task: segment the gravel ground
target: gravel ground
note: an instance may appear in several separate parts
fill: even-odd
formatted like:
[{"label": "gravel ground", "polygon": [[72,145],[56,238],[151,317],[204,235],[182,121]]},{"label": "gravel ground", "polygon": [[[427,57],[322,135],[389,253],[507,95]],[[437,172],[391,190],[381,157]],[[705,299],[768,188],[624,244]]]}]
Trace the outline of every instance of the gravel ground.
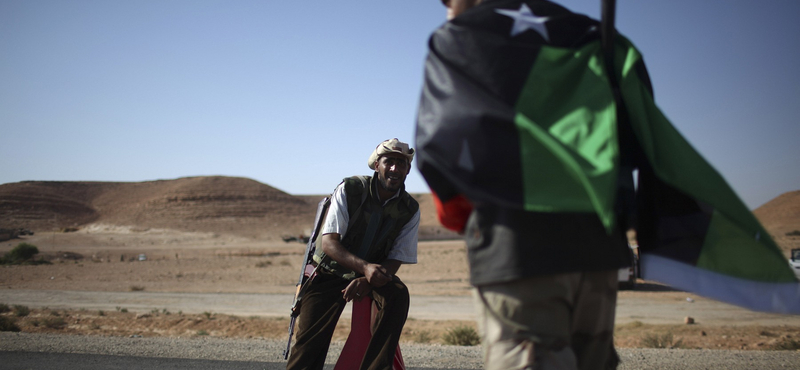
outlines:
[{"label": "gravel ground", "polygon": [[[198,338],[139,338],[55,335],[1,332],[0,337],[0,358],[18,358],[20,352],[125,356],[153,359],[181,359],[226,361],[256,364],[263,369],[282,369],[286,365],[281,356],[285,341],[259,340],[221,339],[204,337]],[[621,369],[800,369],[800,351],[743,351],[697,350],[633,349],[619,349],[622,362]],[[402,344],[402,350],[407,369],[483,369],[479,347],[469,347]],[[334,343],[329,352],[327,369],[332,368],[343,343]],[[18,368],[4,361],[0,361],[0,369]]]}]

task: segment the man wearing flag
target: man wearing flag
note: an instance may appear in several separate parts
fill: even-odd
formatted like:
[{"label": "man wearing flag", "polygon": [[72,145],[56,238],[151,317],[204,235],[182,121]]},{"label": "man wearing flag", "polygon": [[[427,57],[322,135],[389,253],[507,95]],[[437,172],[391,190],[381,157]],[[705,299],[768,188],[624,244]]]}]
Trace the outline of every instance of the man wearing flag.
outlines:
[{"label": "man wearing flag", "polygon": [[[640,54],[626,38],[615,33],[612,22],[599,22],[544,0],[444,0],[450,20],[431,36],[417,123],[418,167],[432,189],[440,219],[445,226],[465,233],[471,282],[475,287],[487,369],[563,368],[568,369],[615,368],[619,360],[613,347],[613,329],[616,298],[616,269],[630,264],[624,230],[636,224],[645,277],[750,308],[800,313],[800,289],[777,246],[716,171],[683,139],[655,105],[648,74]],[[738,252],[746,255],[750,261],[730,257]]]}]

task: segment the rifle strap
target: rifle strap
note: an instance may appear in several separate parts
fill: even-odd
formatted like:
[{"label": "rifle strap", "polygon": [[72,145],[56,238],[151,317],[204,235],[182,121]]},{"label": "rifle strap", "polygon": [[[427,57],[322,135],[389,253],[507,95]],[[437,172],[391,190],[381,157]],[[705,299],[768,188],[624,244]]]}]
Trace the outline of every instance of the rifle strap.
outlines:
[{"label": "rifle strap", "polygon": [[[362,212],[361,211],[370,192],[368,184],[367,178],[363,176],[359,176],[363,187],[361,195],[361,199],[358,207],[355,212],[355,216],[348,222],[348,226],[345,233],[349,232],[350,228],[355,224]],[[330,258],[329,256],[325,255],[324,259],[314,267],[313,271],[307,280],[302,283],[297,295],[296,301],[300,301],[308,287],[314,279],[320,266],[325,262],[329,262]],[[312,234],[316,235],[320,231],[318,230]],[[326,214],[329,209],[329,206],[325,211]],[[314,254],[312,250],[310,254]]]}]

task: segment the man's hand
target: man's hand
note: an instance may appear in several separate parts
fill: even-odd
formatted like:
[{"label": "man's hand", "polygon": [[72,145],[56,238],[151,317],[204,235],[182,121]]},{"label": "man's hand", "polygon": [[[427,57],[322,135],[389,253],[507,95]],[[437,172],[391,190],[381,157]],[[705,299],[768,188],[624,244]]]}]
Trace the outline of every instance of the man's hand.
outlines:
[{"label": "man's hand", "polygon": [[370,263],[349,252],[340,242],[340,235],[335,233],[331,233],[322,235],[322,249],[331,259],[337,262],[344,267],[364,275],[366,282],[374,288],[380,288],[394,279],[394,275],[402,264],[399,260],[387,259],[380,264]]},{"label": "man's hand", "polygon": [[371,264],[367,264],[364,270],[364,276],[369,284],[375,288],[379,288],[383,286],[393,280],[393,276],[384,266],[377,264],[373,264],[369,263]]},{"label": "man's hand", "polygon": [[343,297],[347,303],[353,300],[359,301],[370,293],[373,287],[370,285],[365,277],[353,279],[343,291],[342,289]]}]

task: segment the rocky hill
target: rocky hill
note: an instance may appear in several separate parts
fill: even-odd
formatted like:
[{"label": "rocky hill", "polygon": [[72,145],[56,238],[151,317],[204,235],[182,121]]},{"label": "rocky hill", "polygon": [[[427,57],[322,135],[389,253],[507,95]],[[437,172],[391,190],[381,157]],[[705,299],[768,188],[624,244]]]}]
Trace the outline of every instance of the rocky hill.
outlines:
[{"label": "rocky hill", "polygon": [[314,217],[313,210],[305,200],[250,179],[226,177],[193,177],[179,179],[129,183],[115,182],[23,182],[0,185],[0,223],[5,228],[27,228],[36,231],[46,231],[65,228],[78,228],[91,224],[119,225],[140,228],[161,228],[181,230],[255,235],[280,231],[300,233],[299,227]]},{"label": "rocky hill", "polygon": [[[123,226],[141,229],[157,228],[196,232],[210,232],[255,237],[298,236],[308,234],[316,211],[316,205],[322,196],[294,196],[259,182],[244,178],[214,176],[140,182],[74,182],[36,181],[0,184],[0,228],[8,229],[25,228],[35,232],[84,227],[93,224]],[[435,211],[429,194],[413,194],[420,203],[423,216],[421,234],[431,237],[454,236],[439,226],[435,219]]]},{"label": "rocky hill", "polygon": [[793,248],[800,248],[800,190],[796,191],[788,192],[781,195],[766,203],[755,210],[754,213],[768,231],[782,248],[786,252]]},{"label": "rocky hill", "polygon": [[[323,195],[292,195],[251,179],[233,177],[211,176],[140,182],[78,182],[34,181],[0,184],[0,229],[29,229],[35,232],[84,227],[94,224],[129,227],[142,230],[151,228],[198,232],[208,232],[275,239],[279,237],[307,235],[312,224],[317,203]],[[800,219],[800,190],[783,194],[758,208],[753,212],[783,249],[800,248]],[[412,194],[420,204],[421,214],[420,239],[445,239],[458,237],[441,227],[436,219],[435,208],[430,194]]]}]

